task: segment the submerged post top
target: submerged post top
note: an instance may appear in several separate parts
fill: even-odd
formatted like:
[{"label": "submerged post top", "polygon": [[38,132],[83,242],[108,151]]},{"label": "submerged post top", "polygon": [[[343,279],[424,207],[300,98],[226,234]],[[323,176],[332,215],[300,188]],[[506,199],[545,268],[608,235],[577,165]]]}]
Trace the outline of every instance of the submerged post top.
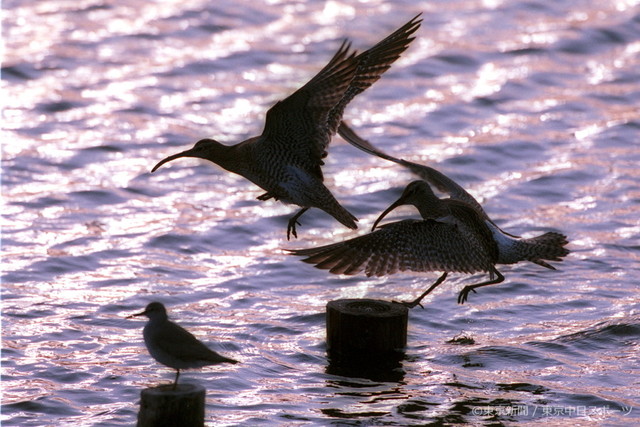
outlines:
[{"label": "submerged post top", "polygon": [[331,301],[327,304],[327,309],[335,309],[353,316],[392,317],[400,315],[406,315],[408,308],[401,304],[389,301],[368,299],[343,299]]}]

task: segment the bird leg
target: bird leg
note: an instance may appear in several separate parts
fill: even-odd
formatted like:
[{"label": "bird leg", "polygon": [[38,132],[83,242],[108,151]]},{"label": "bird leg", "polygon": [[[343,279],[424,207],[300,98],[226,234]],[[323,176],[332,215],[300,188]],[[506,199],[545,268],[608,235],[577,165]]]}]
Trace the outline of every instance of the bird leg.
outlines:
[{"label": "bird leg", "polygon": [[[490,280],[485,282],[477,283],[479,284],[465,286],[458,296],[458,303],[463,304],[467,299],[470,291],[476,292],[475,289],[481,287],[495,284],[500,283],[504,280],[504,276],[496,269],[494,267],[493,271],[490,271]],[[494,280],[493,276],[494,272],[497,276]]]},{"label": "bird leg", "polygon": [[[401,304],[411,309],[418,305],[422,308],[424,308],[421,303],[421,300],[438,286],[446,279],[448,273],[445,271],[428,289],[412,302],[398,302]],[[392,301],[395,302],[397,301]]]},{"label": "bird leg", "polygon": [[173,386],[173,390],[176,390],[178,379],[180,374],[180,370],[178,369],[176,369],[176,375]]},{"label": "bird leg", "polygon": [[290,240],[290,235],[293,235],[294,238],[297,238],[296,225],[301,225],[297,220],[299,217],[309,209],[309,207],[305,207],[298,212],[290,219],[288,223],[287,234],[287,240]]}]

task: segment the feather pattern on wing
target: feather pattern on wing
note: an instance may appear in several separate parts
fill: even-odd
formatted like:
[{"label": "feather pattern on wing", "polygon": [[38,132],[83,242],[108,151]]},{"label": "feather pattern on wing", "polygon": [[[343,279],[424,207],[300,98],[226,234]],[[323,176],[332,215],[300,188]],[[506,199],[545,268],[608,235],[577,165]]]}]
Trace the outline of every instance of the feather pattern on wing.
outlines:
[{"label": "feather pattern on wing", "polygon": [[492,270],[497,254],[497,248],[485,239],[473,232],[467,232],[456,225],[432,220],[405,220],[385,225],[371,233],[338,243],[309,249],[291,250],[294,255],[308,256],[302,260],[321,269],[326,269],[335,274],[355,274],[362,271],[368,276],[383,276],[406,270],[418,272],[437,271],[446,271],[472,273]]},{"label": "feather pattern on wing", "polygon": [[356,56],[356,52],[350,50],[350,45],[346,40],[329,63],[310,81],[287,98],[279,102],[268,111],[263,132],[256,144],[256,152],[263,153],[267,158],[271,152],[287,156],[287,161],[300,167],[322,180],[321,166],[331,139],[335,133],[346,105],[357,95],[373,84],[383,74],[408,46],[413,39],[410,35],[419,28],[421,21],[416,17],[370,49]]}]

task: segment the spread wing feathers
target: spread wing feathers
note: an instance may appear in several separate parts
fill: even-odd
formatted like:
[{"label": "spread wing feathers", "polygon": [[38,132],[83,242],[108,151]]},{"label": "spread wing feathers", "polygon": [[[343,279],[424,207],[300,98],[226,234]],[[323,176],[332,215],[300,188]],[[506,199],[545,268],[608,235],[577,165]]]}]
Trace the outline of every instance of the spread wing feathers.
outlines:
[{"label": "spread wing feathers", "polygon": [[324,129],[328,113],[333,106],[337,104],[344,95],[356,71],[355,51],[350,53],[350,43],[344,41],[340,48],[328,64],[313,78],[306,84],[284,100],[278,102],[267,112],[264,129],[258,144],[263,153],[271,149],[290,157],[294,162],[322,180],[320,167],[323,163],[322,158],[326,157],[325,148],[328,142],[317,143],[317,138],[323,136],[327,141],[330,136]]},{"label": "spread wing feathers", "polygon": [[340,120],[344,109],[350,100],[375,82],[390,66],[407,47],[411,40],[410,35],[417,30],[421,21],[416,18],[370,49],[357,56],[355,51],[351,51],[350,44],[346,40],[329,63],[314,77],[306,84],[284,100],[277,103],[267,113],[265,125],[259,144],[262,150],[274,149],[281,153],[285,152],[293,162],[322,180],[320,167],[323,163],[322,159],[327,155],[326,150]]},{"label": "spread wing feathers", "polygon": [[483,219],[490,219],[478,201],[462,187],[449,177],[433,168],[394,157],[385,153],[378,149],[355,133],[345,122],[341,122],[339,126],[338,131],[341,137],[354,146],[368,153],[401,165],[407,168],[412,172],[435,187],[443,193],[448,194],[451,199],[460,201],[465,203],[472,207]]},{"label": "spread wing feathers", "polygon": [[329,132],[334,135],[341,120],[344,110],[350,101],[356,96],[368,88],[382,76],[408,47],[415,37],[409,37],[415,33],[420,26],[422,21],[419,14],[386,38],[378,43],[374,46],[356,57],[357,67],[354,77],[344,95],[338,104],[330,111],[328,119]]},{"label": "spread wing feathers", "polygon": [[180,326],[173,323],[168,323],[165,327],[157,329],[154,338],[156,346],[166,353],[171,355],[175,358],[196,363],[199,362],[209,362],[213,364],[220,363],[237,363],[235,360],[227,358],[215,352],[210,349],[189,332]]},{"label": "spread wing feathers", "polygon": [[491,271],[494,264],[492,260],[493,248],[486,248],[487,242],[482,241],[472,233],[461,232],[458,226],[431,220],[404,220],[385,225],[371,233],[338,243],[320,247],[289,251],[295,255],[308,256],[303,261],[312,264],[321,269],[328,269],[331,273],[352,275],[362,271],[368,276],[382,276],[408,270],[417,272],[438,271],[446,271],[472,273],[482,271]]}]

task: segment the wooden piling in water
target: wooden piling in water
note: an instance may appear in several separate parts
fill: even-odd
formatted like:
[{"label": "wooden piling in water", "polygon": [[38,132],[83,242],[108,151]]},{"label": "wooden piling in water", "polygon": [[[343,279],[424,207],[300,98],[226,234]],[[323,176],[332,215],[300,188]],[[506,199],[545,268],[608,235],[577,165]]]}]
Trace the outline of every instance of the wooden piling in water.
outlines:
[{"label": "wooden piling in water", "polygon": [[137,427],[173,427],[177,426],[194,427],[204,426],[205,403],[205,388],[197,384],[178,384],[174,391],[172,384],[162,386],[147,388],[141,391],[140,409],[137,423]]},{"label": "wooden piling in water", "polygon": [[328,302],[326,308],[327,347],[330,357],[342,359],[358,359],[362,358],[373,359],[383,358],[401,353],[406,346],[407,340],[408,308],[401,304],[381,300],[361,299],[343,299]]}]

